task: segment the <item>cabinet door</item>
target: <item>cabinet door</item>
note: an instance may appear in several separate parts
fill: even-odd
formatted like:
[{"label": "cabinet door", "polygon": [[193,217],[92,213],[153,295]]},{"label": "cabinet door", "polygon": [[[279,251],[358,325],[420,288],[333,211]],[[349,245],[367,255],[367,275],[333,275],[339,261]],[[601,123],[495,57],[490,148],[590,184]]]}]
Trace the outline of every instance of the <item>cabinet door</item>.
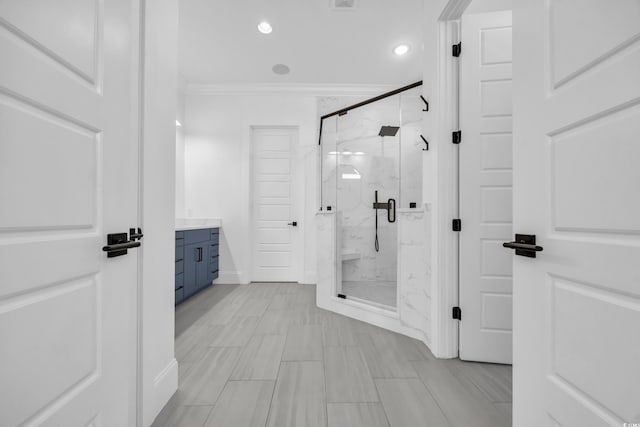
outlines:
[{"label": "cabinet door", "polygon": [[208,242],[203,242],[197,245],[201,253],[200,261],[197,262],[196,271],[196,276],[197,288],[200,289],[206,287],[208,284],[208,271],[209,247]]},{"label": "cabinet door", "polygon": [[186,245],[184,251],[184,290],[184,296],[186,297],[190,296],[197,291],[197,270],[199,255],[199,248],[203,245],[196,244]]}]

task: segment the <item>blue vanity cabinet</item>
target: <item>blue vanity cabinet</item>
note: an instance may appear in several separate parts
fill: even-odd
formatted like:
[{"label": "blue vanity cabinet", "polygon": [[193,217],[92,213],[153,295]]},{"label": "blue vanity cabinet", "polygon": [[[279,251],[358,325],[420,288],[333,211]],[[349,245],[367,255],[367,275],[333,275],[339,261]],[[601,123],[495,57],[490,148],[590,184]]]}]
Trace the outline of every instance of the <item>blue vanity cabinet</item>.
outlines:
[{"label": "blue vanity cabinet", "polygon": [[[183,233],[183,240],[184,244],[182,245],[183,263],[180,268],[182,272],[182,282],[181,280],[182,292],[181,299],[178,299],[178,293],[176,293],[176,304],[185,299],[195,294],[201,290],[211,285],[212,281],[218,277],[218,254],[219,228],[209,229],[188,230],[181,232],[176,232],[176,242],[178,238],[178,233]],[[178,266],[176,266],[176,290],[178,286],[177,276]],[[176,260],[178,257],[178,244],[176,243]]]},{"label": "blue vanity cabinet", "polygon": [[184,231],[177,231],[175,239],[175,305],[179,304],[184,298]]}]

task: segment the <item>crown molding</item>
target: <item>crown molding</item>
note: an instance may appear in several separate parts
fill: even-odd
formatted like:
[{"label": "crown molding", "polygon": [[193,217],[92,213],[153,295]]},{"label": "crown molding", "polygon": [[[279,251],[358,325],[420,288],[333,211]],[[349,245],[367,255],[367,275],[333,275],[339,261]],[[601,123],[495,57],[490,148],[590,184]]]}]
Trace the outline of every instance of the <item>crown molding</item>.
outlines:
[{"label": "crown molding", "polygon": [[379,85],[342,85],[320,84],[225,84],[221,85],[215,84],[187,84],[186,89],[186,95],[245,95],[268,94],[292,94],[316,96],[348,96],[375,95],[395,89],[398,85],[389,84]]}]

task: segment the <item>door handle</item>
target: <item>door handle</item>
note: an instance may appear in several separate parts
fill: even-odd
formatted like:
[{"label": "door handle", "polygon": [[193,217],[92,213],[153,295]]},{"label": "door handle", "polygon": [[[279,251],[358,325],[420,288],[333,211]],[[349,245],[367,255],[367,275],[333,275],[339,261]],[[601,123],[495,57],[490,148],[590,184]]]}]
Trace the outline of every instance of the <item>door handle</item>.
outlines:
[{"label": "door handle", "polygon": [[203,248],[199,247],[197,248],[196,249],[197,257],[196,262],[201,262],[203,258],[203,254],[202,249]]},{"label": "door handle", "polygon": [[287,225],[295,227],[297,226],[297,221],[292,221],[294,222],[289,222]]},{"label": "door handle", "polygon": [[103,246],[102,250],[107,253],[107,257],[109,258],[121,256],[127,254],[129,249],[141,246],[141,242],[128,239],[127,233],[115,233],[107,235],[107,245]]},{"label": "door handle", "polygon": [[387,212],[388,222],[393,224],[396,220],[396,203],[395,199],[389,198],[387,204]]},{"label": "door handle", "polygon": [[516,250],[516,255],[524,256],[534,258],[536,258],[536,252],[540,252],[543,251],[543,247],[536,245],[536,235],[515,234],[515,241],[509,242],[504,242],[503,247]]}]

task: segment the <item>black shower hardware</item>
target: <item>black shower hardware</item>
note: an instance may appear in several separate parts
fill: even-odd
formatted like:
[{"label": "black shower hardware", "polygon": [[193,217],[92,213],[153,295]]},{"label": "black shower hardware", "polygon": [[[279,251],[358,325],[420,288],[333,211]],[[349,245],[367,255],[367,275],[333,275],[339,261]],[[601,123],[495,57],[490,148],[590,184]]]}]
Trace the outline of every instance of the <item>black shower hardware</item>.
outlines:
[{"label": "black shower hardware", "polygon": [[429,111],[429,104],[427,100],[421,95],[420,96],[421,100],[425,103],[425,108],[421,111],[425,112]]},{"label": "black shower hardware", "polygon": [[379,252],[378,227],[378,209],[383,209],[387,211],[387,219],[389,223],[394,223],[396,220],[396,203],[395,199],[391,198],[386,202],[378,202],[378,192],[379,191],[375,190],[374,194],[375,200],[374,198],[373,209],[376,211],[375,216],[375,242],[374,244],[376,252]]},{"label": "black shower hardware", "polygon": [[420,135],[420,137],[425,144],[426,146],[426,148],[423,148],[423,151],[428,151],[429,149],[429,142],[425,139],[423,135]]},{"label": "black shower hardware", "polygon": [[384,137],[387,136],[396,136],[397,132],[398,132],[399,128],[398,126],[381,126],[378,136]]}]

